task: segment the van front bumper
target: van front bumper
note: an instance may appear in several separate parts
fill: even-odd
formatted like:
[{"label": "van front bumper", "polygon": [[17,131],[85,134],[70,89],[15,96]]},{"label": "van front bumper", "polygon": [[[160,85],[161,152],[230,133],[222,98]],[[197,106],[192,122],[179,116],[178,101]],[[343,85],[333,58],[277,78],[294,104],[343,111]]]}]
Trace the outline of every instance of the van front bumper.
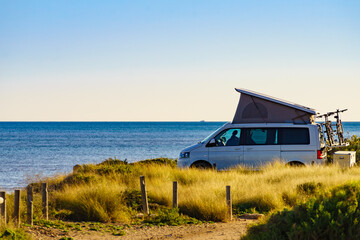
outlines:
[{"label": "van front bumper", "polygon": [[189,162],[190,164],[189,158],[179,158],[177,161],[177,167],[180,168],[185,168],[189,167]]}]

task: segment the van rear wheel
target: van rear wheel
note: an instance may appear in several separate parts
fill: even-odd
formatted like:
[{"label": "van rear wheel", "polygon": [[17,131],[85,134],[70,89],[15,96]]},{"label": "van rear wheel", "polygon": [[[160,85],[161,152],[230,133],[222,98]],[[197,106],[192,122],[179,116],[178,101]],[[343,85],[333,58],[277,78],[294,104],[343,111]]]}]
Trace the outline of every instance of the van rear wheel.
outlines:
[{"label": "van rear wheel", "polygon": [[198,162],[194,162],[193,165],[192,163],[190,167],[192,168],[203,169],[210,169],[212,168],[211,164],[205,161],[196,161]]},{"label": "van rear wheel", "polygon": [[286,166],[295,167],[301,167],[305,166],[302,162],[294,161],[287,163]]}]

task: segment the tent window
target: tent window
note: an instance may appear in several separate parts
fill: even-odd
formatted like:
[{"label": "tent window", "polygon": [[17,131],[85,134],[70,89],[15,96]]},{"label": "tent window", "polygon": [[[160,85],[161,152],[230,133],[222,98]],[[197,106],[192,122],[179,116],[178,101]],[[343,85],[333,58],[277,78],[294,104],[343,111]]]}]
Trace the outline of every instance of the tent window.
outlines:
[{"label": "tent window", "polygon": [[253,118],[257,118],[264,119],[268,118],[268,113],[266,108],[263,104],[259,103],[253,103],[255,102],[248,104],[244,109],[242,113],[242,118],[246,119]]}]

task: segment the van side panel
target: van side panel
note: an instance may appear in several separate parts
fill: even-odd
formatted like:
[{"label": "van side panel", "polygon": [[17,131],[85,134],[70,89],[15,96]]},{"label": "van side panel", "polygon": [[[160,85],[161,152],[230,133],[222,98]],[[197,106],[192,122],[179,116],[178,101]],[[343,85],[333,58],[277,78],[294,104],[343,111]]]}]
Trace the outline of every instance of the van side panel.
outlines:
[{"label": "van side panel", "polygon": [[211,164],[216,164],[217,169],[223,169],[231,167],[238,165],[242,162],[243,158],[243,146],[225,146],[223,147],[215,147],[209,148],[209,160]]},{"label": "van side panel", "polygon": [[280,149],[281,159],[285,161],[286,162],[296,161],[301,162],[305,164],[310,164],[316,162],[317,154],[318,146],[317,148],[318,142],[315,140],[319,137],[316,137],[316,132],[313,126],[308,126],[309,134],[309,143],[307,144],[282,144],[280,145]]},{"label": "van side panel", "polygon": [[278,145],[246,145],[248,146],[244,146],[244,162],[243,162],[239,164],[251,167],[258,167],[262,165],[266,164],[272,161],[280,160],[281,157],[280,152],[280,146]]}]

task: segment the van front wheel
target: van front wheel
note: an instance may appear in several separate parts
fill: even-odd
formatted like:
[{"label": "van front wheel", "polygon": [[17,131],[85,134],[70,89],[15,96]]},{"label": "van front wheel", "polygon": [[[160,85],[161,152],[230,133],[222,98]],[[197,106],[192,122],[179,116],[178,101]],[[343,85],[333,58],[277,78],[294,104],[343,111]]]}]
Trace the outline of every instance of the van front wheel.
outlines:
[{"label": "van front wheel", "polygon": [[196,161],[198,162],[194,162],[193,165],[192,163],[190,167],[192,168],[203,169],[208,169],[212,168],[211,164],[205,161]]}]

